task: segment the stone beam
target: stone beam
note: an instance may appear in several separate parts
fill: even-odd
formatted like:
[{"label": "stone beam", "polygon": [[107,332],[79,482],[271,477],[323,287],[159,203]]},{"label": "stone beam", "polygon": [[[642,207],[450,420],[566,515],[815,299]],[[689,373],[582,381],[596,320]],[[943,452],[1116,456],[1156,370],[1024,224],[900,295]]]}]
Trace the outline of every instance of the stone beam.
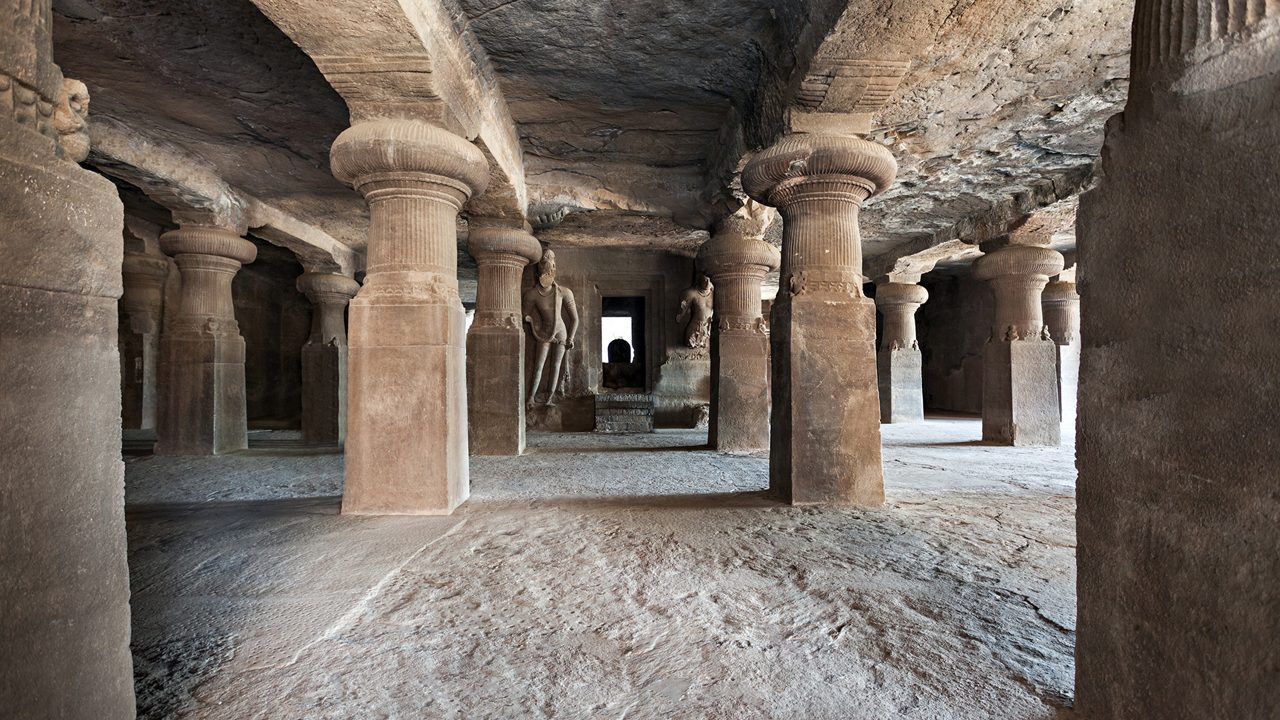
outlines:
[{"label": "stone beam", "polygon": [[253,0],[260,10],[308,54],[349,107],[353,124],[376,118],[403,118],[429,122],[475,143],[487,158],[490,174],[487,193],[468,202],[467,211],[492,217],[523,218],[528,202],[521,148],[513,120],[485,51],[468,28],[465,15],[449,0]]},{"label": "stone beam", "polygon": [[293,252],[305,269],[311,272],[336,273],[352,276],[364,267],[364,255],[343,244],[319,228],[303,221],[255,198],[248,198],[247,217],[252,234]]}]

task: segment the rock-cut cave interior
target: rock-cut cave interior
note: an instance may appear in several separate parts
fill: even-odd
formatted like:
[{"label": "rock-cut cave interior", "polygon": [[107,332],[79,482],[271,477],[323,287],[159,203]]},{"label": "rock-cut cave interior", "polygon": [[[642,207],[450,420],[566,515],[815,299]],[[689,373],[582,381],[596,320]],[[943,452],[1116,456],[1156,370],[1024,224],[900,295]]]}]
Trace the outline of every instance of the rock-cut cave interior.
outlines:
[{"label": "rock-cut cave interior", "polygon": [[1275,720],[1280,708],[1280,0],[0,0],[0,716],[17,720],[228,719]]}]

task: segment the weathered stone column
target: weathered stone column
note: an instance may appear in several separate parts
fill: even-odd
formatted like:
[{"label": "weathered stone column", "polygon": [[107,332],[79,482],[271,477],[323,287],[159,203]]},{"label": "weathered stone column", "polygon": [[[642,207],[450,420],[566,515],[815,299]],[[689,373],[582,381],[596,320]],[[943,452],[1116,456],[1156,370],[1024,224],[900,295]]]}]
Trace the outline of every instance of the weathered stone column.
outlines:
[{"label": "weathered stone column", "polygon": [[974,278],[990,282],[995,298],[995,317],[990,338],[984,352],[983,440],[1017,446],[1056,445],[1060,440],[1060,416],[1057,374],[1057,346],[1051,339],[1043,318],[1041,294],[1050,277],[1063,269],[1063,255],[1049,248],[1026,245],[1008,245],[980,258],[974,266]]},{"label": "weathered stone column", "polygon": [[1075,428],[1080,354],[1079,328],[1080,320],[1080,300],[1074,281],[1058,280],[1048,283],[1042,295],[1042,303],[1046,326],[1057,347],[1057,369],[1061,415],[1061,422],[1065,427]]},{"label": "weathered stone column", "polygon": [[923,420],[922,358],[917,339],[915,313],[928,298],[928,292],[917,283],[886,282],[877,286],[875,302],[883,317],[882,336],[877,360],[881,423],[919,422]]},{"label": "weathered stone column", "polygon": [[525,447],[524,359],[525,341],[521,311],[521,280],[524,267],[542,256],[542,247],[535,237],[525,230],[473,219],[468,238],[468,251],[476,260],[479,271],[475,317],[467,338],[467,367],[470,452],[479,455],[520,455]]},{"label": "weathered stone column", "polygon": [[361,286],[353,279],[338,273],[306,272],[296,280],[296,287],[312,302],[312,328],[310,337],[302,349],[302,429],[304,441],[309,444],[326,445],[342,445],[345,439],[347,392],[347,368],[348,352],[345,313],[348,303]]},{"label": "weathered stone column", "polygon": [[699,249],[698,260],[712,281],[714,289],[714,329],[711,347],[712,388],[708,440],[713,449],[732,452],[763,450],[769,447],[770,373],[768,325],[762,315],[761,284],[766,274],[780,265],[779,250],[757,237],[754,226],[747,227],[731,218],[718,227],[713,238]]},{"label": "weathered stone column", "polygon": [[162,338],[163,396],[159,402],[156,454],[183,455],[217,454],[247,448],[247,423],[245,385],[245,346],[233,311],[232,280],[241,266],[256,259],[256,247],[231,229],[192,226],[167,232],[160,237],[161,250],[174,257],[182,278],[181,299],[174,322]]},{"label": "weathered stone column", "polygon": [[462,204],[487,183],[487,167],[483,154],[469,142],[431,124],[405,119],[378,119],[356,124],[338,136],[330,151],[334,176],[353,185],[368,200],[370,217],[366,280],[350,306],[348,412],[343,512],[366,514],[448,514],[469,496],[465,376],[464,311],[458,294],[456,220]]},{"label": "weathered stone column", "polygon": [[861,201],[889,187],[896,173],[896,162],[883,146],[857,138],[821,135],[790,135],[752,159],[743,173],[743,187],[752,198],[778,208],[784,220],[781,289],[772,309],[772,413],[770,475],[772,489],[791,503],[882,504],[884,497],[877,390],[874,303],[862,294],[859,212]]},{"label": "weathered stone column", "polygon": [[170,268],[166,258],[142,253],[125,253],[122,266],[123,294],[118,303],[119,313],[118,337],[121,374],[122,406],[122,426],[127,429],[150,429],[156,427],[158,370],[160,355],[161,317],[164,285]]},{"label": "weathered stone column", "polygon": [[0,713],[10,718],[134,718],[120,423],[120,381],[117,339],[117,300],[121,295],[123,211],[115,186],[104,178],[79,167],[90,149],[84,123],[88,100],[81,84],[64,80],[52,59],[50,0],[5,3],[0,12],[0,250],[0,452],[0,671]]}]

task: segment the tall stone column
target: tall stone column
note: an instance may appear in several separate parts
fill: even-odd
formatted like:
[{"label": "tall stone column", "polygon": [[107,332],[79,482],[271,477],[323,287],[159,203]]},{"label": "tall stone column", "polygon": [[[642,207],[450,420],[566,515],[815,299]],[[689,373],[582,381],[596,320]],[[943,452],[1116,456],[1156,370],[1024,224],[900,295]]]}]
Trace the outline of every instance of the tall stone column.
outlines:
[{"label": "tall stone column", "polygon": [[525,374],[524,369],[525,343],[521,309],[521,281],[524,268],[541,257],[542,249],[536,238],[522,228],[505,227],[473,219],[468,240],[468,251],[477,261],[479,272],[475,317],[467,337],[467,368],[470,452],[479,455],[520,455],[525,449]]},{"label": "tall stone column", "polygon": [[247,418],[245,376],[245,345],[233,312],[232,280],[241,266],[256,259],[256,247],[235,231],[222,228],[191,226],[167,232],[160,237],[161,250],[174,257],[181,276],[181,298],[174,321],[162,339],[163,396],[159,402],[156,454],[181,455],[211,455],[247,448]]},{"label": "tall stone column", "polygon": [[347,368],[348,352],[345,313],[348,303],[361,286],[353,279],[337,273],[307,272],[297,278],[296,287],[312,302],[312,331],[302,350],[302,428],[304,443],[320,445],[342,445],[345,439],[347,397]]},{"label": "tall stone column", "polygon": [[1008,245],[980,258],[974,266],[974,278],[990,282],[995,298],[995,318],[990,337],[984,351],[983,440],[1016,446],[1057,445],[1060,441],[1060,416],[1057,373],[1057,346],[1050,338],[1042,313],[1041,294],[1050,276],[1060,273],[1064,262],[1061,254],[1048,248],[1028,245]]},{"label": "tall stone column", "polygon": [[922,358],[917,339],[915,313],[928,298],[928,292],[916,283],[886,282],[877,287],[875,302],[883,317],[882,335],[877,362],[881,423],[900,423],[919,422],[923,420]]},{"label": "tall stone column", "polygon": [[743,174],[743,187],[753,199],[778,208],[784,220],[781,289],[772,309],[772,406],[770,479],[772,489],[788,502],[876,505],[884,502],[877,387],[874,304],[862,292],[859,212],[861,201],[889,187],[896,173],[896,162],[883,146],[857,138],[822,135],[791,135],[751,159]]},{"label": "tall stone column", "polygon": [[128,429],[151,429],[156,427],[158,370],[160,354],[161,316],[164,286],[169,270],[168,261],[163,257],[141,253],[125,253],[122,266],[123,294],[119,301],[119,330],[118,335],[121,375],[122,405],[122,427]]},{"label": "tall stone column", "polygon": [[1076,417],[1080,355],[1079,327],[1080,321],[1080,300],[1074,281],[1060,280],[1049,282],[1042,294],[1042,303],[1046,326],[1057,347],[1057,368],[1061,421],[1064,427],[1074,428]]},{"label": "tall stone column", "polygon": [[0,248],[0,452],[4,467],[0,480],[0,707],[6,718],[134,718],[121,449],[117,301],[121,294],[123,210],[113,183],[78,166],[89,151],[84,122],[88,101],[81,84],[64,80],[52,61],[51,0],[36,0],[0,6]]},{"label": "tall stone column", "polygon": [[467,140],[424,122],[401,119],[377,119],[356,124],[342,133],[331,147],[331,166],[336,177],[351,184],[367,198],[370,216],[366,280],[349,308],[348,412],[343,512],[363,514],[448,514],[469,496],[465,375],[464,312],[458,293],[456,220],[463,202],[485,187],[488,177],[485,156]]},{"label": "tall stone column", "polygon": [[712,279],[714,290],[714,327],[711,350],[712,386],[708,443],[716,450],[734,452],[761,450],[769,448],[770,372],[768,325],[762,314],[761,285],[766,274],[780,266],[780,252],[754,234],[754,227],[745,228],[731,219],[718,227],[715,236],[700,248],[698,258],[703,269]]}]

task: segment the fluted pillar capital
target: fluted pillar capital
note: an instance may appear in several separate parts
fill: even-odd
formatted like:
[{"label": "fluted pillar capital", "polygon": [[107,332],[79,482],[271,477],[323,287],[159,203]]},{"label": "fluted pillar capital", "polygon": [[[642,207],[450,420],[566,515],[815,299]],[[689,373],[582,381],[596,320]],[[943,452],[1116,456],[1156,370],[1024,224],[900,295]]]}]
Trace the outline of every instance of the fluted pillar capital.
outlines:
[{"label": "fluted pillar capital", "polygon": [[1065,261],[1061,253],[1046,247],[1027,245],[1008,245],[981,257],[974,265],[973,274],[977,280],[991,280],[1006,276],[1042,277],[1047,284],[1048,277],[1059,274],[1063,269]]},{"label": "fluted pillar capital", "polygon": [[1042,294],[1042,304],[1044,308],[1045,323],[1053,340],[1061,345],[1069,345],[1074,342],[1079,333],[1080,315],[1079,305],[1080,300],[1075,283],[1070,281],[1056,281],[1048,283]]},{"label": "fluted pillar capital", "polygon": [[1064,259],[1061,253],[1046,247],[1022,245],[1008,245],[980,258],[974,265],[973,275],[976,279],[989,281],[994,292],[996,308],[992,332],[992,339],[1006,341],[1036,339],[1049,339],[1042,308],[1041,295],[1050,277],[1060,273],[1064,266]]},{"label": "fluted pillar capital", "polygon": [[336,178],[353,186],[371,202],[407,193],[426,196],[452,205],[456,212],[469,197],[484,191],[488,181],[488,164],[482,152],[465,139],[438,127],[422,121],[393,118],[382,118],[354,124],[338,136],[331,147],[331,169]]},{"label": "fluted pillar capital", "polygon": [[360,285],[354,279],[342,274],[322,272],[305,272],[296,279],[296,286],[298,291],[306,295],[311,302],[318,305],[332,304],[345,305],[360,290]]},{"label": "fluted pillar capital", "polygon": [[908,283],[888,282],[877,285],[875,303],[884,318],[880,348],[884,350],[893,351],[906,349],[917,350],[918,346],[916,326],[914,317],[917,310],[928,298],[928,291],[920,285]]},{"label": "fluted pillar capital", "polygon": [[929,295],[925,288],[917,284],[889,282],[877,285],[875,301],[878,307],[883,308],[898,306],[911,306],[912,312],[928,300]]},{"label": "fluted pillar capital", "polygon": [[897,164],[891,153],[883,146],[860,138],[817,134],[793,134],[787,136],[771,147],[755,155],[744,169],[742,178],[743,188],[753,199],[768,205],[781,208],[812,195],[848,195],[851,200],[859,202],[888,188],[896,176]]},{"label": "fluted pillar capital", "polygon": [[163,233],[159,239],[160,247],[165,253],[174,257],[182,266],[183,255],[199,255],[223,258],[235,261],[237,266],[248,264],[256,259],[257,250],[254,244],[240,236],[236,231],[218,227],[185,226]]},{"label": "fluted pillar capital", "polygon": [[541,258],[543,250],[540,241],[525,229],[484,222],[473,218],[467,241],[467,252],[479,263],[504,261],[518,263],[521,267],[536,262]]}]

